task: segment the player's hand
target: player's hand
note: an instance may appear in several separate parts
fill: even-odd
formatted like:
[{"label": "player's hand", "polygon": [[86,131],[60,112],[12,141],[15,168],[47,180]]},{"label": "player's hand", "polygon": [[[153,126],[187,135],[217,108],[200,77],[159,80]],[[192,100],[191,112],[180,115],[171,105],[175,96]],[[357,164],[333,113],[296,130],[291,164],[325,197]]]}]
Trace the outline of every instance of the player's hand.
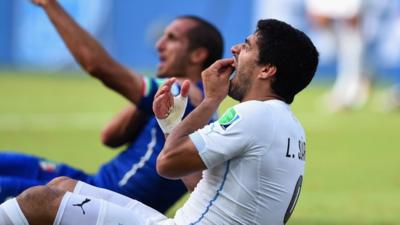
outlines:
[{"label": "player's hand", "polygon": [[214,100],[219,103],[227,96],[229,87],[229,76],[233,73],[234,69],[233,65],[234,61],[233,57],[228,59],[224,59],[218,60],[205,70],[202,73],[202,78],[204,86],[205,92],[205,98]]},{"label": "player's hand", "polygon": [[[171,92],[171,88],[174,83],[176,82],[176,78],[172,78],[168,80],[167,80],[164,85],[160,87],[156,94],[154,98],[153,105],[153,111],[155,115],[158,119],[165,119],[169,114],[174,105],[174,98]],[[189,80],[185,80],[182,84],[181,86],[181,90],[180,95],[183,97],[187,97],[189,92],[190,84]]]},{"label": "player's hand", "polygon": [[50,2],[54,2],[57,0],[31,0],[33,4],[40,6],[45,6],[49,4]]}]

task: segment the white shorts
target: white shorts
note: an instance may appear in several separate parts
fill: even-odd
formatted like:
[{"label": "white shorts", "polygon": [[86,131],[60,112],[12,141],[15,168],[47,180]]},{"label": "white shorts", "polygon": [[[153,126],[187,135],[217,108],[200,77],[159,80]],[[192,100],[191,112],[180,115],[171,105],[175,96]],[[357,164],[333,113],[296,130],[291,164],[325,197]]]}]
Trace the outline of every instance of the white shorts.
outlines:
[{"label": "white shorts", "polygon": [[75,225],[79,224],[92,225],[175,225],[172,219],[168,219],[167,217],[155,210],[135,200],[133,200],[123,207],[103,200],[86,195],[83,195],[67,192],[64,196],[56,216],[54,223],[54,225]]}]

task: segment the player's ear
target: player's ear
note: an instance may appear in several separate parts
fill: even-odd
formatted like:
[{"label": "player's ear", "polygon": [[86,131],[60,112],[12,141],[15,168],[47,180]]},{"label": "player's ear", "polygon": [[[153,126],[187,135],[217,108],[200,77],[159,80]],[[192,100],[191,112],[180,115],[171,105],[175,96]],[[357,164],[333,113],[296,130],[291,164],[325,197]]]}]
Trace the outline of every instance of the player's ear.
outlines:
[{"label": "player's ear", "polygon": [[199,64],[205,61],[208,56],[208,50],[206,48],[200,47],[202,48],[198,48],[191,51],[190,56],[190,61],[195,64]]},{"label": "player's ear", "polygon": [[260,68],[261,70],[258,76],[261,79],[267,79],[271,78],[276,75],[277,70],[276,66],[271,64],[266,64],[268,65],[265,65]]}]

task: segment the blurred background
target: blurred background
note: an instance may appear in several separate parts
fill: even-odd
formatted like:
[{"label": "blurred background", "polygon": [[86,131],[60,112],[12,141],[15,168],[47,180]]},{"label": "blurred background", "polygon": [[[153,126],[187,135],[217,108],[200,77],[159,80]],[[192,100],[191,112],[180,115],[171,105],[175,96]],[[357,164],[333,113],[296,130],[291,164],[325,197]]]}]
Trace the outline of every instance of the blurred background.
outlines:
[{"label": "blurred background", "polygon": [[[230,46],[242,41],[250,33],[254,31],[256,21],[261,18],[277,18],[283,20],[308,33],[316,43],[321,53],[320,73],[317,78],[333,77],[335,73],[335,57],[336,53],[335,40],[329,36],[325,30],[317,29],[310,18],[307,2],[314,2],[309,0],[221,0],[216,2],[211,0],[195,1],[136,1],[88,0],[84,1],[68,0],[61,0],[64,6],[73,17],[86,29],[96,36],[111,54],[123,64],[139,69],[147,70],[155,65],[158,59],[153,45],[166,26],[176,15],[191,14],[202,16],[215,24],[224,34],[226,45],[225,56],[230,57]],[[15,69],[36,69],[55,70],[70,69],[76,67],[72,57],[66,49],[52,26],[41,9],[30,4],[28,0],[18,0],[8,1],[2,0],[0,4],[0,64],[2,68]],[[365,66],[380,76],[376,79],[391,77],[400,71],[400,37],[399,0],[359,0],[361,6],[359,10],[365,50],[366,60]],[[334,4],[341,4],[339,0]]]},{"label": "blurred background", "polygon": [[[231,57],[230,46],[244,41],[245,37],[254,31],[256,23],[260,18],[275,18],[283,20],[304,31],[313,39],[320,53],[320,65],[312,86],[299,95],[292,107],[302,122],[308,136],[306,176],[301,196],[293,216],[288,224],[400,224],[400,137],[400,0],[349,0],[345,1],[281,0],[218,0],[187,1],[171,0],[167,1],[91,0],[59,0],[69,13],[87,30],[96,37],[111,55],[121,63],[151,77],[158,60],[154,45],[166,25],[178,15],[194,14],[209,20],[221,30],[225,40],[225,57]],[[71,164],[89,171],[95,171],[99,164],[112,157],[116,153],[101,145],[99,140],[100,130],[114,114],[127,104],[125,100],[82,72],[68,51],[43,11],[26,0],[0,0],[0,149],[24,152]],[[221,107],[221,113],[234,102],[228,98]],[[168,214],[173,215],[174,207]]]}]

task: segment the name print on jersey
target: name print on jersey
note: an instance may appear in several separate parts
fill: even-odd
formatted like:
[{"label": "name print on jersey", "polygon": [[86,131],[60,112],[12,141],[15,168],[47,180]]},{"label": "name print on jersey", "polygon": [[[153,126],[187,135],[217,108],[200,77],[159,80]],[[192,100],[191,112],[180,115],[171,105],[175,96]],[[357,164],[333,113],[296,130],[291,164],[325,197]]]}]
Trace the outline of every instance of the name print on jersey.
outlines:
[{"label": "name print on jersey", "polygon": [[297,159],[304,161],[305,161],[306,157],[306,144],[304,141],[298,140],[297,143],[297,149],[298,151],[295,153],[292,152],[296,150],[291,150],[291,140],[289,137],[288,140],[286,155],[287,158],[293,158],[293,160],[296,156],[296,154],[297,152]]}]

